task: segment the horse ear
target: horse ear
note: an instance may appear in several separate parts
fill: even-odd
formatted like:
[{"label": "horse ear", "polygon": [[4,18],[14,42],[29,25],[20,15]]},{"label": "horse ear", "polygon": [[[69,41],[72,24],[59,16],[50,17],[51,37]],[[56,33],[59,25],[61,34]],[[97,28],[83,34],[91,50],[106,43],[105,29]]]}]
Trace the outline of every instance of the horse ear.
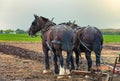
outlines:
[{"label": "horse ear", "polygon": [[68,23],[71,23],[70,19]]},{"label": "horse ear", "polygon": [[76,21],[74,19],[73,23],[71,23],[70,27],[72,27],[75,23]]},{"label": "horse ear", "polygon": [[49,21],[53,22],[54,18],[54,17]]},{"label": "horse ear", "polygon": [[74,19],[73,23],[74,25],[76,21]]},{"label": "horse ear", "polygon": [[35,13],[34,15],[35,19],[38,19],[39,17],[39,15],[38,17]]}]

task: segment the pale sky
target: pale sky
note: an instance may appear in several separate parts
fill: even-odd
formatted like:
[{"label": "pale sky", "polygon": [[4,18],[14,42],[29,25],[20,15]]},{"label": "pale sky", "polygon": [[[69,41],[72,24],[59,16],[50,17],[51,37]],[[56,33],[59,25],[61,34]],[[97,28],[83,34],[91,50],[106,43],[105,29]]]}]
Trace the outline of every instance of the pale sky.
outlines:
[{"label": "pale sky", "polygon": [[92,25],[90,26],[95,26],[101,29],[106,28],[112,28],[116,29],[119,28],[120,30],[120,0],[0,0],[0,29],[14,29],[14,30],[18,28],[27,30],[30,26],[33,20],[34,20],[34,16],[32,15],[36,14],[39,16],[41,16],[46,17],[50,19],[53,17],[54,17],[54,22],[58,24],[58,23],[65,22],[69,21],[69,20],[73,21],[75,20],[77,25],[83,26]]}]

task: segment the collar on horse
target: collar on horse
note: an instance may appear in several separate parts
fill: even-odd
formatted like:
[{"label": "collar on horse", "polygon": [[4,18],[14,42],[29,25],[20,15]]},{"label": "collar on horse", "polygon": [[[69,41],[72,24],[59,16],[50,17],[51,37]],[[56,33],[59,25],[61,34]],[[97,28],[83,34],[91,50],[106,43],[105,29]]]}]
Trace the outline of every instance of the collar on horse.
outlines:
[{"label": "collar on horse", "polygon": [[42,31],[43,33],[49,30],[51,28],[49,27],[55,25],[55,23],[48,21],[48,23],[47,21],[45,25],[43,25],[42,29],[43,27]]}]

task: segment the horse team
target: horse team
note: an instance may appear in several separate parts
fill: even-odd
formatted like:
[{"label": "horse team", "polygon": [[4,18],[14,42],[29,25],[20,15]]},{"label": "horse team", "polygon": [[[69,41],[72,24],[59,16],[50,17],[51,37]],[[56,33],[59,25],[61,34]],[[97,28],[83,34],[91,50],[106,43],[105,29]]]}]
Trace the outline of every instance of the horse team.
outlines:
[{"label": "horse team", "polygon": [[[76,24],[70,22],[64,23],[63,23],[56,25],[53,21],[41,16],[34,15],[35,18],[31,25],[30,29],[29,30],[29,35],[31,36],[35,35],[38,31],[41,31],[42,33],[42,45],[43,51],[45,55],[45,71],[44,69],[43,73],[47,73],[50,70],[49,57],[48,51],[52,52],[51,53],[51,57],[53,58],[54,68],[54,73],[56,74],[63,75],[67,74],[69,75],[71,71],[72,70],[76,69],[80,69],[79,57],[81,56],[80,54],[81,52],[85,52],[86,60],[87,58],[88,67],[88,71],[90,71],[92,66],[91,52],[94,51],[96,56],[96,66],[100,66],[100,59],[103,42],[103,38],[102,34],[98,28],[89,26],[83,27],[81,27]],[[64,56],[62,55],[62,51],[66,51],[67,55],[66,58],[66,62],[64,62]],[[74,63],[73,51],[75,54],[75,60],[76,66]],[[59,62],[59,66],[58,64]]]}]

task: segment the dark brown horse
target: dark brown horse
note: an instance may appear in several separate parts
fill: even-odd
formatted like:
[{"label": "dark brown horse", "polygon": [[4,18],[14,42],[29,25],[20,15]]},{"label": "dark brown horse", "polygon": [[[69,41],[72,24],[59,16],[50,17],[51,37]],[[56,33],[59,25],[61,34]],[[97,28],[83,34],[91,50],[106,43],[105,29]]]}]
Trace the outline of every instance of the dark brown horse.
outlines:
[{"label": "dark brown horse", "polygon": [[[102,49],[103,41],[103,37],[101,32],[98,28],[89,26],[83,27],[77,26],[75,23],[72,28],[76,31],[76,39],[74,51],[76,55],[76,59],[77,69],[79,69],[79,57],[81,52],[85,52],[85,54],[88,64],[88,70],[89,72],[92,66],[91,52],[94,51],[96,55],[96,66],[100,66],[100,58]],[[66,22],[68,23],[60,23],[62,24],[71,25],[71,22]]]},{"label": "dark brown horse", "polygon": [[[39,31],[41,30],[42,32],[42,45],[43,51],[45,55],[45,68],[44,73],[46,73],[50,68],[49,62],[49,58],[48,51],[51,50],[53,51],[54,61],[54,71],[57,75],[59,73],[60,75],[64,75],[65,71],[66,71],[67,72],[65,73],[70,74],[70,70],[72,67],[72,69],[76,68],[74,66],[74,60],[72,54],[74,46],[75,40],[75,34],[73,30],[69,27],[66,26],[68,25],[56,25],[48,19],[44,17],[40,16],[42,17],[38,17],[37,15],[34,15],[35,19],[32,23],[32,24],[29,30],[29,35],[31,35],[31,36],[35,34]],[[66,66],[64,65],[64,61],[62,53],[63,49],[65,51],[67,51],[67,53]],[[60,73],[59,70],[58,66],[57,61],[59,57],[60,69]],[[71,63],[71,68],[70,65],[70,61]],[[66,67],[66,69],[66,70],[63,68]]]},{"label": "dark brown horse", "polygon": [[100,66],[100,58],[102,49],[103,41],[103,37],[101,32],[98,28],[89,26],[85,27],[84,27],[76,29],[76,33],[77,37],[76,35],[77,38],[75,38],[79,41],[79,45],[78,49],[79,47],[79,52],[77,51],[76,54],[77,62],[76,62],[79,67],[79,60],[78,53],[80,52],[81,54],[81,52],[85,52],[86,59],[87,59],[88,66],[88,70],[89,72],[92,66],[91,52],[94,51],[96,56],[96,66]]}]

